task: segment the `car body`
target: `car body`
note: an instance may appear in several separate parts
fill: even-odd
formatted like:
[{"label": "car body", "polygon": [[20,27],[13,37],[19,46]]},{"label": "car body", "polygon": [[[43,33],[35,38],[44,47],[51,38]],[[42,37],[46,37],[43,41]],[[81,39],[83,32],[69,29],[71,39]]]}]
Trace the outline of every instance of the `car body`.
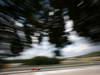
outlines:
[{"label": "car body", "polygon": [[42,70],[39,68],[32,68],[33,71]]}]

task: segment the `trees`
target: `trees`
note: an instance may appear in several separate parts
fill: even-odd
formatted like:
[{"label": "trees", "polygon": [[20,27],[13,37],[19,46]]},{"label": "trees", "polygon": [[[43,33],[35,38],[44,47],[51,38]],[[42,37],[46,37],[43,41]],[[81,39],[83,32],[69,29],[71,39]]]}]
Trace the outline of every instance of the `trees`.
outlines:
[{"label": "trees", "polygon": [[99,11],[100,7],[100,1],[98,0],[62,0],[64,1],[60,0],[51,0],[51,4],[56,8],[62,9],[67,8],[68,8],[68,15],[69,15],[72,20],[73,18],[74,24],[74,30],[76,30],[79,34],[79,35],[87,37],[91,37],[89,38],[93,39],[91,40],[96,42],[100,41],[99,37],[100,38],[99,34],[100,34],[99,30],[100,32],[100,24],[99,26],[100,22],[99,20],[100,18],[100,9]]},{"label": "trees", "polygon": [[[32,41],[31,36],[34,36],[34,32],[39,31],[39,30],[42,31],[48,30],[47,32],[49,33],[50,41],[51,43],[56,44],[56,47],[63,47],[66,43],[67,41],[68,43],[67,37],[62,37],[65,35],[64,30],[64,22],[62,14],[62,11],[61,10],[56,12],[55,11],[55,15],[53,15],[53,18],[50,16],[49,16],[49,12],[52,11],[52,7],[54,10],[55,8],[51,6],[53,5],[50,5],[50,1],[44,0],[45,1],[39,0],[19,0],[21,1],[13,0],[1,0],[0,3],[0,30],[2,30],[2,32],[0,33],[4,35],[1,35],[0,37],[2,39],[5,39],[3,41],[1,40],[0,41],[5,42],[10,44],[10,48],[12,53],[14,54],[18,54],[19,52],[23,51],[25,45],[28,44],[32,44]],[[16,22],[16,21],[21,23],[22,24],[24,25],[21,27],[15,24]],[[20,33],[18,32],[22,32],[25,36],[23,37],[19,35]],[[49,18],[50,17],[51,20],[52,18],[52,25],[49,21],[48,22]],[[11,35],[12,37],[10,38],[7,36]],[[4,34],[2,33],[6,33],[6,32],[9,34]],[[55,34],[58,32],[60,34]],[[27,39],[25,40],[22,39]],[[46,7],[47,6],[49,7]],[[6,37],[3,37],[4,36]],[[41,39],[40,40],[41,42]]]},{"label": "trees", "polygon": [[[0,3],[0,43],[7,43],[11,44],[10,47],[11,47],[11,51],[13,54],[17,54],[22,51],[23,51],[25,44],[25,43],[29,44],[32,43],[31,38],[30,36],[33,34],[30,34],[34,31],[33,29],[35,28],[32,28],[33,26],[30,28],[28,24],[31,24],[36,23],[36,24],[39,22],[35,22],[33,18],[32,20],[32,16],[34,12],[34,10],[36,11],[37,9],[35,8],[38,8],[38,6],[34,4],[33,6],[32,2],[33,0],[28,1],[26,0],[19,0],[21,1],[13,0],[1,0]],[[17,20],[22,21],[21,24],[22,22],[24,26],[22,27],[18,26],[15,24]],[[26,33],[25,34],[25,37],[19,36],[19,31],[22,32]],[[27,39],[23,41],[21,38],[25,38]],[[38,4],[39,3],[35,0],[33,1]],[[10,36],[12,37],[9,37]]]},{"label": "trees", "polygon": [[62,47],[66,45],[66,44],[70,44],[71,42],[66,39],[68,38],[64,35],[66,35],[65,30],[65,24],[63,16],[63,11],[59,9],[59,10],[55,12],[52,19],[53,19],[53,23],[52,23],[50,28],[48,29],[50,29],[49,32],[50,42],[57,45],[55,46],[57,47]]},{"label": "trees", "polygon": [[[5,42],[11,44],[11,51],[15,54],[21,52],[24,48],[24,47],[27,43],[28,45],[32,44],[32,41],[31,36],[34,36],[34,32],[40,31],[38,32],[45,31],[49,34],[50,40],[49,40],[51,43],[57,45],[55,46],[60,48],[62,47],[66,44],[70,44],[72,42],[68,41],[65,31],[64,33],[64,28],[65,24],[63,16],[68,15],[71,17],[69,18],[74,20],[74,28],[79,34],[83,36],[90,37],[94,40],[96,41],[100,40],[99,37],[100,37],[99,34],[100,26],[99,28],[100,21],[99,23],[100,12],[99,8],[100,4],[100,1],[96,0],[75,0],[43,0],[45,1],[39,0],[19,0],[21,1],[13,0],[1,0],[0,3],[0,40],[1,38],[0,43]],[[16,22],[16,21],[21,23],[23,26],[21,27],[15,24]],[[22,32],[24,35],[24,37],[20,36],[18,32]],[[51,12],[55,13],[53,15],[49,15],[50,11]],[[65,11],[67,12],[66,15],[65,13],[64,15]],[[67,8],[68,10],[64,10]],[[12,37],[9,37],[10,36]],[[26,40],[23,40],[24,39]],[[41,42],[41,39],[40,40]]]},{"label": "trees", "polygon": [[30,65],[48,65],[59,64],[59,62],[60,60],[56,58],[51,58],[43,56],[38,56],[34,58],[29,60],[29,61],[24,62],[25,64]]},{"label": "trees", "polygon": [[100,1],[96,0],[98,1],[94,0],[90,1],[92,0],[85,1],[87,0],[82,1],[85,3],[81,5],[77,8],[81,10],[78,12],[79,14],[79,18],[77,19],[76,20],[75,26],[74,27],[77,32],[82,36],[89,37],[93,40],[91,41],[98,42],[100,41],[100,35],[99,37],[100,31],[100,24],[99,26],[100,22],[99,20],[100,18],[100,9],[99,11],[100,7]]}]

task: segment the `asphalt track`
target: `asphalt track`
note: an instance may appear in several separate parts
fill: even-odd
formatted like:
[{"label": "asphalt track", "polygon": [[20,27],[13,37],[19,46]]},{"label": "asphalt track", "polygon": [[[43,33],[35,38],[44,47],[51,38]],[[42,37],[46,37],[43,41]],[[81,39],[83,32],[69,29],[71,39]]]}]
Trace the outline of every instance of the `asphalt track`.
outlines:
[{"label": "asphalt track", "polygon": [[89,66],[79,67],[71,68],[67,68],[53,69],[48,69],[35,72],[34,72],[30,70],[19,71],[9,72],[1,72],[0,75],[100,75],[100,65],[95,65],[97,66]]}]

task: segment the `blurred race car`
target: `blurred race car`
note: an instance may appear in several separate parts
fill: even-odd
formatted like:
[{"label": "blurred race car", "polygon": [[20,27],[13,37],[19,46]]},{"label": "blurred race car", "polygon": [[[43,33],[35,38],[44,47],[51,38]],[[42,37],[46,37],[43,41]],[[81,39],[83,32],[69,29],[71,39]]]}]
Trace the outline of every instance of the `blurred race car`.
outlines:
[{"label": "blurred race car", "polygon": [[34,71],[42,70],[40,68],[32,68],[33,72]]}]

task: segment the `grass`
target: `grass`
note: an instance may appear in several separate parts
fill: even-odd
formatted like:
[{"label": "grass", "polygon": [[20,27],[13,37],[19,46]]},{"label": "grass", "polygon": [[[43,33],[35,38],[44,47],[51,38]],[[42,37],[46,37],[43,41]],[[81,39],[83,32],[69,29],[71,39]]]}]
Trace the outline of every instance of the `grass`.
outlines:
[{"label": "grass", "polygon": [[[93,52],[95,53],[90,53],[82,56],[76,57],[73,59],[65,59],[60,62],[60,64],[54,65],[22,65],[17,67],[13,67],[4,69],[4,71],[8,71],[21,70],[30,70],[34,67],[40,68],[43,69],[50,69],[54,68],[52,69],[57,68],[61,68],[74,67],[83,66],[96,65],[100,65],[100,59],[99,55],[100,57],[100,52]],[[12,62],[19,63],[17,62],[22,63],[29,61],[30,60],[16,60],[14,61],[9,61],[9,63],[14,63]],[[93,57],[94,56],[96,57]]]},{"label": "grass", "polygon": [[96,52],[89,53],[81,56],[78,56],[78,58],[81,57],[99,57],[100,55],[100,51]]},{"label": "grass", "polygon": [[48,69],[61,68],[74,67],[83,66],[96,65],[100,65],[100,64],[99,60],[97,63],[97,61],[91,62],[87,61],[83,62],[79,61],[74,64],[66,64],[52,65],[34,65],[30,66],[26,65],[23,65],[19,67],[8,68],[3,70],[4,71],[15,71],[26,70],[30,70],[35,67],[37,68],[46,69],[44,70]]}]

